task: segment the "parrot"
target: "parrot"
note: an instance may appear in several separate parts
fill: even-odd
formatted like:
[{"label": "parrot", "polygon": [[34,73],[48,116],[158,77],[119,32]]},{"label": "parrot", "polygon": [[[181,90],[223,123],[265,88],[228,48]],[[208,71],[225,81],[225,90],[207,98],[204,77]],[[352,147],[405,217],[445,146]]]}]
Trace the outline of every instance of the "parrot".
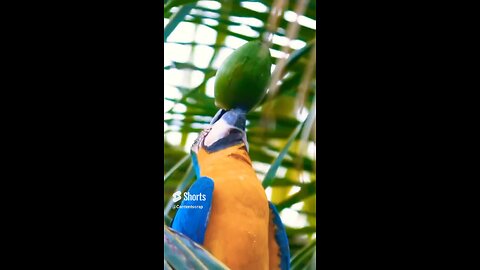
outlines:
[{"label": "parrot", "polygon": [[246,136],[246,111],[238,108],[228,110],[220,109],[213,118],[208,126],[202,130],[192,146],[190,152],[196,179],[186,193],[172,221],[171,228],[185,235],[202,246],[220,261],[233,270],[271,270],[275,269],[286,270],[290,268],[290,252],[286,231],[278,212],[273,203],[269,202],[265,192],[253,168],[249,153],[249,147]]}]

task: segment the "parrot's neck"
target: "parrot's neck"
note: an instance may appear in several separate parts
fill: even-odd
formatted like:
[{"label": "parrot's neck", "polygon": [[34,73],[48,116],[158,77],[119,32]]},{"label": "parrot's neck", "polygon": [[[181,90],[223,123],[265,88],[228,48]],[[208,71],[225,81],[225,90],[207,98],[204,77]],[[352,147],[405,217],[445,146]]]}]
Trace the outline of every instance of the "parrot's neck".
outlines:
[{"label": "parrot's neck", "polygon": [[234,145],[224,149],[214,152],[207,152],[204,148],[200,149],[198,153],[198,157],[199,167],[202,168],[213,165],[216,166],[234,166],[226,168],[244,168],[246,166],[252,169],[252,162],[247,151],[247,149],[244,143],[240,144]]}]

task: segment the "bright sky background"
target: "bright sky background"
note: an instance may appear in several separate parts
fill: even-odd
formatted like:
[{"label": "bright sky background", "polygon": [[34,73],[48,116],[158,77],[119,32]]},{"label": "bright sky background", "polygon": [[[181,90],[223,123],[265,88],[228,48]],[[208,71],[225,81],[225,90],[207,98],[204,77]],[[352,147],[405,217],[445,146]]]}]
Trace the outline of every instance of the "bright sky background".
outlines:
[{"label": "bright sky background", "polygon": [[[195,66],[206,68],[214,53],[214,49],[208,46],[215,44],[216,31],[204,25],[198,25],[187,22],[181,22],[171,34],[164,45],[164,67],[173,65],[173,61],[183,63],[192,62]],[[176,87],[196,88],[203,80],[205,75],[200,71],[189,70],[164,69],[164,98],[181,98],[181,93]],[[229,26],[229,30],[252,37],[259,37],[258,33],[249,26],[262,27],[263,22],[255,18],[231,17],[230,19],[241,24],[240,26]],[[232,36],[228,36],[225,41],[227,48],[222,48],[218,56],[212,63],[213,67],[218,68],[233,51],[248,41]],[[290,209],[286,209],[281,212],[282,219],[287,226],[294,227],[304,227],[307,218]],[[274,35],[273,43],[284,46],[289,46],[295,50],[301,48],[307,44],[301,40],[293,40],[289,42],[288,38]],[[260,12],[268,12],[267,7],[260,2],[241,2],[243,7]],[[181,137],[179,132],[169,132],[164,138],[173,145],[179,145]],[[308,17],[300,16],[298,20],[299,24],[312,29],[316,29],[316,22]],[[198,1],[197,5],[216,10],[220,9],[220,4],[215,1]],[[215,77],[213,77],[207,82],[206,89],[207,96],[213,97],[214,90],[213,88]],[[292,22],[297,19],[297,14],[292,11],[286,11],[284,15],[285,20]],[[188,151],[198,134],[189,134],[185,150]],[[265,164],[254,161],[254,166],[265,173],[269,167]],[[195,48],[193,55],[191,46],[173,43],[175,42],[184,43],[193,41],[199,44]],[[287,57],[279,51],[270,48],[271,55],[275,57]],[[218,24],[214,19],[202,19],[204,24],[214,26]],[[173,106],[173,102],[164,99],[165,112]],[[217,17],[216,13],[192,10],[210,17]],[[184,105],[178,104],[175,110],[185,111]],[[301,209],[302,203],[291,206],[294,209]],[[271,189],[267,188],[267,198],[271,197]],[[290,193],[296,193],[300,188],[294,187]],[[164,26],[168,24],[169,19],[164,19]],[[315,151],[310,146],[309,152]],[[176,13],[176,7],[171,11]],[[272,71],[276,67],[272,64]]]}]

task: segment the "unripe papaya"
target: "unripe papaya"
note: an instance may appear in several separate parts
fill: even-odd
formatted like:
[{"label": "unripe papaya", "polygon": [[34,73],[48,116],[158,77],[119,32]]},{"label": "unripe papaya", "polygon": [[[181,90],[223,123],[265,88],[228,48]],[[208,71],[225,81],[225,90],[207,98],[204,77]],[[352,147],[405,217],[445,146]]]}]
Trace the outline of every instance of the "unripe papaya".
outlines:
[{"label": "unripe papaya", "polygon": [[235,108],[239,108],[248,111],[255,107],[265,95],[271,76],[271,59],[270,52],[267,46],[263,45],[260,41],[256,40],[247,43],[236,50],[226,59],[217,72],[214,86],[215,102],[217,107],[228,110]]}]

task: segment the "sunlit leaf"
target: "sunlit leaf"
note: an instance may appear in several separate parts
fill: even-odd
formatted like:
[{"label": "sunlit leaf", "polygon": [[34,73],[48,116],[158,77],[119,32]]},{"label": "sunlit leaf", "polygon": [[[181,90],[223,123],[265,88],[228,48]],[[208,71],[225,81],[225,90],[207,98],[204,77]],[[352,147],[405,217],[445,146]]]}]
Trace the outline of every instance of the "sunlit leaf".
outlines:
[{"label": "sunlit leaf", "polygon": [[278,156],[272,164],[265,177],[262,183],[263,187],[267,187],[271,185],[275,178],[277,171],[281,164],[290,147],[298,135],[301,130],[302,126],[303,128],[303,123],[300,123],[292,133],[286,144],[284,148],[279,154]]},{"label": "sunlit leaf", "polygon": [[164,29],[164,41],[166,41],[170,34],[173,32],[180,22],[182,22],[185,17],[191,10],[195,5],[196,4],[187,4],[189,5],[182,6],[179,11],[172,16],[167,24]]}]

